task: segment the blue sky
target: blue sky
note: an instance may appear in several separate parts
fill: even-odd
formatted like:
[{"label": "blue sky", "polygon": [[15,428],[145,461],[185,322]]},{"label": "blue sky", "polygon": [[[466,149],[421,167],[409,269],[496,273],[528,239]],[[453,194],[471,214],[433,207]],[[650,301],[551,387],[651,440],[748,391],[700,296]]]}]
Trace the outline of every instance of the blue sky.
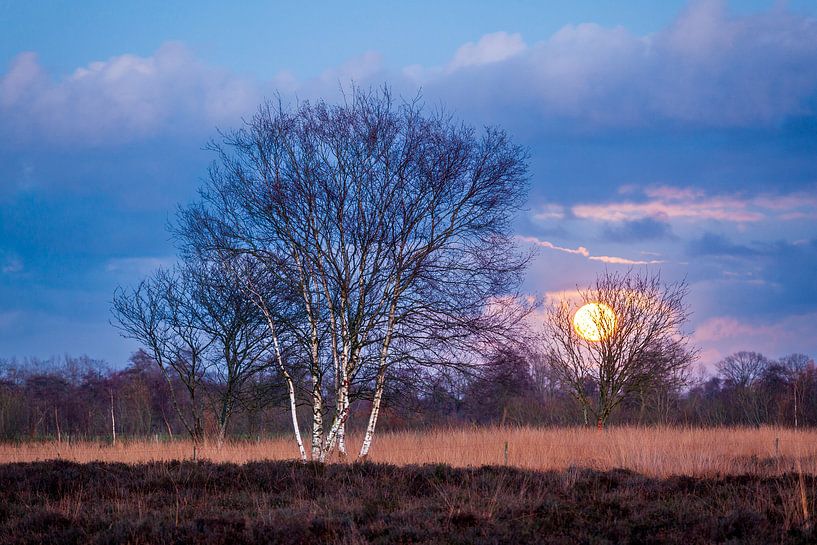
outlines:
[{"label": "blue sky", "polygon": [[391,85],[396,92],[412,97],[420,87],[428,105],[444,104],[470,124],[500,124],[531,150],[531,192],[527,212],[517,221],[520,242],[538,249],[524,287],[529,292],[554,298],[590,281],[603,268],[658,267],[667,279],[686,278],[691,287],[694,338],[707,365],[735,349],[759,350],[772,357],[796,350],[817,356],[817,1],[642,1],[502,2],[402,2],[316,3],[310,8],[249,1],[236,6],[213,2],[0,2],[0,290],[0,358],[85,353],[121,365],[135,347],[108,325],[109,303],[115,286],[132,284],[159,265],[171,263],[174,251],[165,227],[179,203],[190,202],[211,158],[202,148],[218,127],[233,128],[265,98],[278,91],[285,100],[338,97],[340,84]]}]

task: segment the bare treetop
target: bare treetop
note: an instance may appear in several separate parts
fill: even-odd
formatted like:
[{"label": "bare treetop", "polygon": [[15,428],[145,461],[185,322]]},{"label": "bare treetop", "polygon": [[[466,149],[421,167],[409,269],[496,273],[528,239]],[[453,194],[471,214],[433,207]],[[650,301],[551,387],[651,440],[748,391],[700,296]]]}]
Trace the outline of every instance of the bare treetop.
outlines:
[{"label": "bare treetop", "polygon": [[607,271],[599,276],[594,284],[577,292],[582,304],[603,310],[588,313],[585,318],[590,323],[581,328],[573,321],[577,306],[566,300],[557,303],[549,309],[545,327],[545,344],[550,363],[580,403],[596,417],[599,427],[603,426],[613,410],[628,394],[655,381],[681,375],[697,355],[688,344],[688,339],[682,328],[690,316],[684,301],[688,288],[684,282],[664,284],[658,274],[617,273]]}]

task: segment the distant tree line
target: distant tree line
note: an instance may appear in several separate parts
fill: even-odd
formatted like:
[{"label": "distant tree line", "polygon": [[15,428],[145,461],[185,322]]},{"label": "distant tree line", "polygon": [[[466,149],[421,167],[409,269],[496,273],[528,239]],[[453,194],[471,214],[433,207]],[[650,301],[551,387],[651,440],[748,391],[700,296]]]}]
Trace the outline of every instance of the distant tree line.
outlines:
[{"label": "distant tree line", "polygon": [[[178,402],[189,403],[181,379],[165,380],[158,367],[145,352],[138,351],[123,369],[115,369],[89,357],[15,360],[0,360],[0,441],[110,439],[114,430],[120,439],[169,439],[188,435],[174,408],[171,388],[176,390]],[[396,375],[384,394],[381,425],[390,430],[461,425],[596,425],[586,421],[581,407],[542,354],[514,349],[498,350],[473,370],[427,371],[420,381],[415,374]],[[744,425],[817,426],[817,367],[812,359],[800,353],[773,360],[755,352],[737,352],[718,363],[713,376],[686,376],[683,381],[671,380],[629,393],[609,420],[611,424],[715,426]],[[237,400],[227,438],[250,439],[292,432],[286,387],[274,371],[254,374]],[[206,436],[217,438],[222,383],[211,376],[201,382],[202,430]],[[351,406],[350,430],[364,431],[371,401],[360,400]],[[307,415],[310,409],[305,399],[300,409]],[[598,395],[588,383],[587,396]],[[308,384],[298,390],[308,394]]]}]

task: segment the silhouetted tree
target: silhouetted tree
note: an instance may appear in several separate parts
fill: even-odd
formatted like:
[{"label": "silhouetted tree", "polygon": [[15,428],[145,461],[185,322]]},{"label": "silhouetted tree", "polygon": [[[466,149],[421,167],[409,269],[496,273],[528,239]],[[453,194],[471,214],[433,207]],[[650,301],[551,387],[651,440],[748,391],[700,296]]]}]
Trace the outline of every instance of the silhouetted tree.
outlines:
[{"label": "silhouetted tree", "polygon": [[[209,365],[206,352],[214,340],[200,328],[198,322],[193,279],[178,270],[174,271],[160,270],[129,292],[120,288],[116,291],[113,301],[113,320],[124,336],[135,339],[144,345],[158,366],[166,380],[176,413],[193,441],[200,442],[203,438],[203,403],[201,386]],[[173,383],[174,376],[184,387],[188,397],[186,410],[177,398]]]},{"label": "silhouetted tree", "polygon": [[[688,291],[686,282],[663,284],[658,274],[605,272],[599,276],[594,284],[578,291],[580,306],[586,304],[607,305],[607,313],[599,311],[591,318],[597,334],[588,338],[580,334],[574,323],[574,313],[578,307],[567,300],[560,301],[548,309],[545,325],[544,345],[549,364],[580,404],[592,414],[600,430],[614,409],[628,396],[641,389],[651,387],[660,381],[669,380],[687,368],[696,357],[696,351],[689,346],[688,337],[682,329],[689,315],[684,299]],[[588,392],[588,383],[595,387],[595,393]]]},{"label": "silhouetted tree", "polygon": [[765,421],[768,415],[767,411],[766,400],[760,391],[759,382],[772,362],[761,353],[746,351],[740,351],[726,357],[718,362],[716,366],[720,375],[724,381],[724,386],[731,394],[734,399],[734,407],[742,412],[742,418],[754,425],[758,426]]}]

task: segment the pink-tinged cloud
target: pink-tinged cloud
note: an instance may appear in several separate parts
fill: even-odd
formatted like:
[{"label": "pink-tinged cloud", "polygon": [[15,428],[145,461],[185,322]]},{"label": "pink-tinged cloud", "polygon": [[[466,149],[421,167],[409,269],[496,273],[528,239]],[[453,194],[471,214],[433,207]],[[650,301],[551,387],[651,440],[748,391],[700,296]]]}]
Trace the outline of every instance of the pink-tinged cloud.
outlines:
[{"label": "pink-tinged cloud", "polygon": [[575,248],[562,247],[545,240],[530,236],[521,236],[517,238],[523,242],[531,244],[540,247],[574,255],[579,255],[592,261],[596,261],[611,264],[636,265],[648,265],[665,263],[665,261],[659,260],[634,260],[626,258],[613,256],[599,256],[591,255],[589,251],[586,247],[582,246]]},{"label": "pink-tinged cloud", "polygon": [[817,351],[817,340],[814,336],[813,324],[817,322],[817,313],[788,316],[773,322],[751,323],[732,316],[720,316],[707,319],[696,327],[692,339],[694,344],[702,349],[702,362],[711,369],[717,361],[730,354],[742,350],[758,351],[769,357],[777,357],[794,352],[801,352],[813,356]]},{"label": "pink-tinged cloud", "polygon": [[589,256],[588,259],[605,263],[612,264],[635,265],[642,265],[661,264],[667,262],[663,260],[636,260],[612,256]]},{"label": "pink-tinged cloud", "polygon": [[681,203],[658,200],[643,202],[617,202],[602,204],[587,204],[577,205],[572,208],[573,215],[579,218],[600,221],[633,221],[649,218],[685,219],[694,220],[707,219],[734,222],[754,222],[763,220],[765,217],[762,213],[746,210],[743,202],[724,202],[721,198],[713,201]]},{"label": "pink-tinged cloud", "polygon": [[644,189],[643,193],[646,199],[642,201],[631,200],[594,204],[579,204],[572,207],[572,213],[576,218],[613,222],[641,220],[647,218],[666,220],[712,220],[735,223],[752,223],[767,220],[789,221],[809,218],[817,216],[817,198],[812,193],[798,192],[783,195],[775,194],[762,194],[754,196],[747,196],[739,194],[723,195],[708,195],[701,189],[684,187],[652,186]]},{"label": "pink-tinged cloud", "polygon": [[546,204],[541,206],[539,210],[532,215],[533,219],[539,221],[562,220],[565,216],[565,210],[562,205],[554,204]]},{"label": "pink-tinged cloud", "polygon": [[648,197],[668,201],[687,201],[703,197],[705,194],[702,189],[687,187],[657,186],[649,186],[644,189],[644,194]]}]

